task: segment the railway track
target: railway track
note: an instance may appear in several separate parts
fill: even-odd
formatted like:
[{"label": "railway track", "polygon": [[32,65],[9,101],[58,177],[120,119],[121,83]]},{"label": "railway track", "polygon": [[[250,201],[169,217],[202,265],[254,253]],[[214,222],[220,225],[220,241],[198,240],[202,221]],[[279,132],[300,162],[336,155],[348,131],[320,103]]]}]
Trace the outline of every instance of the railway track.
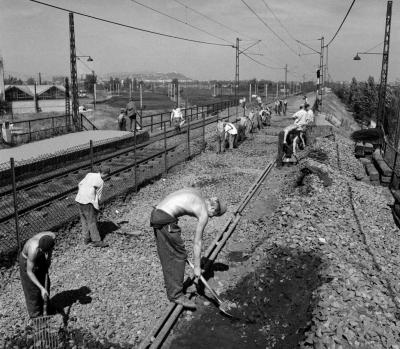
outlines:
[{"label": "railway track", "polygon": [[[38,230],[52,229],[69,221],[75,214],[73,195],[77,190],[77,184],[91,169],[92,165],[98,166],[105,165],[111,168],[111,174],[106,178],[107,188],[104,194],[106,200],[148,181],[164,172],[169,167],[175,164],[174,158],[181,158],[185,159],[191,154],[186,147],[197,138],[188,139],[188,128],[193,135],[197,131],[217,122],[217,115],[205,118],[189,121],[178,135],[174,129],[166,129],[162,132],[153,135],[149,141],[133,146],[99,157],[93,163],[89,160],[38,176],[34,178],[19,182],[17,186],[17,196],[18,214],[20,229],[21,240]],[[0,243],[5,247],[15,228],[15,219],[13,190],[11,186],[0,187]],[[166,146],[167,139],[170,144]]]},{"label": "railway track", "polygon": [[[240,220],[243,211],[259,189],[261,185],[265,180],[277,161],[271,161],[265,168],[261,174],[249,189],[233,213],[233,216],[227,222],[223,228],[212,242],[204,254],[207,262],[204,267],[206,273],[212,265],[221,250],[235,229]],[[164,314],[150,331],[140,345],[138,349],[153,349],[160,348],[182,312],[183,306],[172,302]],[[194,279],[193,277],[189,280],[193,283]]]}]

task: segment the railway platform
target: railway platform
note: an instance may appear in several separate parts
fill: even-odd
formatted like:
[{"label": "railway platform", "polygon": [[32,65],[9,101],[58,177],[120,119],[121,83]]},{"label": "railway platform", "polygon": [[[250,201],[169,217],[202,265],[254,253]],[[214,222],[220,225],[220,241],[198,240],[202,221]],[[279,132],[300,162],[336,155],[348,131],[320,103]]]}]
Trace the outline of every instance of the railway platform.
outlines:
[{"label": "railway platform", "polygon": [[24,144],[16,147],[0,150],[0,164],[8,162],[12,156],[17,161],[26,161],[48,155],[55,154],[59,152],[69,150],[67,149],[87,144],[88,148],[90,140],[94,142],[116,139],[133,133],[127,131],[107,130],[95,130],[93,131],[84,131],[73,133],[63,135],[30,143]]}]

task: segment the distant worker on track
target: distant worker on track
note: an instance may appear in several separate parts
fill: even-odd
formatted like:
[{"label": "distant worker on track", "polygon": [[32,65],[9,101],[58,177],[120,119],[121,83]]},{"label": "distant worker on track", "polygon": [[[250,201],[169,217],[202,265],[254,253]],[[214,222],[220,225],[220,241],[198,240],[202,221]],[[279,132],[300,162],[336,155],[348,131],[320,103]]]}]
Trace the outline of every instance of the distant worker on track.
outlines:
[{"label": "distant worker on track", "polygon": [[19,264],[21,281],[27,308],[30,318],[34,318],[43,315],[44,300],[49,297],[49,280],[48,283],[48,289],[45,288],[45,281],[48,276],[48,272],[51,261],[52,252],[55,245],[55,234],[49,231],[45,231],[35,235],[24,243],[22,251],[19,256]]},{"label": "distant worker on track", "polygon": [[126,114],[126,110],[123,108],[120,109],[120,114],[119,114],[117,119],[118,125],[120,131],[126,131],[126,117],[125,119]]},{"label": "distant worker on track", "polygon": [[140,124],[138,123],[137,118],[137,111],[136,106],[134,102],[133,98],[131,98],[126,107],[126,113],[127,115],[130,120],[130,128],[129,126],[130,131],[133,131],[133,127],[135,123],[136,125],[136,130],[141,130],[142,128]]},{"label": "distant worker on track", "polygon": [[171,123],[173,127],[174,127],[176,132],[181,132],[181,128],[185,122],[181,108],[180,108],[176,105],[174,109],[172,110],[171,115]]},{"label": "distant worker on track", "polygon": [[170,194],[161,201],[152,211],[150,221],[150,226],[153,227],[156,241],[158,254],[161,262],[168,299],[187,308],[195,309],[196,305],[183,294],[183,286],[185,266],[187,255],[184,243],[181,237],[181,229],[178,225],[178,218],[182,216],[189,216],[197,218],[198,222],[194,238],[193,254],[194,256],[194,274],[196,278],[200,277],[201,273],[200,261],[201,257],[202,237],[204,231],[210,217],[219,216],[223,215],[226,211],[226,206],[216,197],[205,199],[198,190],[191,188],[184,188]]},{"label": "distant worker on track", "polygon": [[94,247],[106,247],[109,245],[102,240],[97,226],[97,216],[99,209],[99,203],[101,199],[104,183],[103,179],[110,173],[110,168],[101,166],[98,173],[88,173],[80,183],[78,193],[75,200],[79,205],[79,210],[82,226],[82,233],[85,245],[92,242]]}]

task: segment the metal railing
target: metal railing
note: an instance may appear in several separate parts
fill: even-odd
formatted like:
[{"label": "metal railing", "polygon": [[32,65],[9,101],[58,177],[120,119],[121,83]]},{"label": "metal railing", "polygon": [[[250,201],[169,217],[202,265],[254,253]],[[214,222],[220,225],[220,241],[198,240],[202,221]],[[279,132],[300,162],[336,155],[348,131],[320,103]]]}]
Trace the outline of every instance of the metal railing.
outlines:
[{"label": "metal railing", "polygon": [[[9,163],[0,164],[0,173],[5,173],[0,188],[0,265],[3,257],[15,252],[25,240],[40,231],[54,229],[78,217],[78,210],[74,200],[78,183],[88,172],[93,171],[93,166],[99,166],[104,163],[111,168],[111,174],[107,181],[104,196],[106,201],[134,190],[143,185],[153,178],[158,176],[177,164],[190,158],[204,150],[206,143],[206,134],[213,130],[218,119],[229,119],[234,122],[237,118],[236,107],[231,103],[215,105],[215,108],[209,108],[210,116],[206,117],[207,110],[203,108],[196,109],[197,113],[186,111],[186,122],[180,132],[167,128],[171,120],[164,120],[164,124],[157,124],[162,131],[154,134],[151,140],[145,143],[151,148],[144,148],[144,144],[133,145],[108,155],[101,151],[104,141],[93,142],[78,149],[80,156],[76,158],[76,151],[71,154],[71,158],[75,158],[75,162],[64,165],[51,173],[43,173],[42,166],[38,167],[37,172],[27,177],[25,169],[28,164],[31,171],[35,168],[35,163],[17,162],[11,159]],[[58,157],[53,155],[49,161],[59,163]],[[76,159],[86,159],[79,164]],[[216,109],[223,112],[217,116]],[[130,137],[136,137],[135,131]]]}]

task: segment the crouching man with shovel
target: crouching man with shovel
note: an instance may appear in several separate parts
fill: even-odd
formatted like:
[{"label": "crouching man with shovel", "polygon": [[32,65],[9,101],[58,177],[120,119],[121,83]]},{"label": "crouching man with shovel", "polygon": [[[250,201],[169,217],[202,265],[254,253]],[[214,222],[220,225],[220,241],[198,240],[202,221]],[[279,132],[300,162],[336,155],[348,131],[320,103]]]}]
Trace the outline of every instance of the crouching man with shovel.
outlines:
[{"label": "crouching man with shovel", "polygon": [[43,315],[44,300],[49,297],[48,291],[45,287],[46,281],[46,276],[48,279],[48,271],[51,261],[52,252],[55,244],[55,233],[48,231],[36,234],[26,242],[19,256],[20,277],[25,297],[27,308],[30,318],[35,318]]},{"label": "crouching man with shovel", "polygon": [[169,300],[190,309],[195,309],[196,305],[183,294],[183,288],[185,265],[187,256],[184,243],[181,237],[181,229],[178,225],[178,218],[186,215],[197,218],[198,222],[194,238],[194,274],[198,279],[201,275],[200,260],[201,256],[202,234],[208,222],[208,217],[221,216],[226,212],[226,205],[222,204],[218,198],[203,198],[201,194],[198,190],[191,188],[185,188],[172,193],[163,199],[154,209],[151,214],[150,223],[154,230],[157,248],[163,271],[167,295]]}]

